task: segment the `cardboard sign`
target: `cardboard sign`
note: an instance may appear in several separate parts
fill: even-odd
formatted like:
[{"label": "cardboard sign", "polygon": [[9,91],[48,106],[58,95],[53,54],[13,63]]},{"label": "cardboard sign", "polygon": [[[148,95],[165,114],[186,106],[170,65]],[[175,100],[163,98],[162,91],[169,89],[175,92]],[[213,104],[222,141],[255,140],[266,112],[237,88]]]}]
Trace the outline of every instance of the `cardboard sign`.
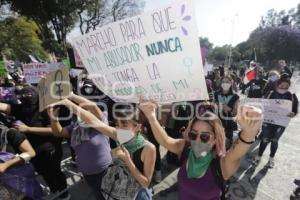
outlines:
[{"label": "cardboard sign", "polygon": [[5,65],[5,62],[4,61],[0,61],[0,77],[3,78],[7,78],[8,74],[7,69]]},{"label": "cardboard sign", "polygon": [[241,104],[251,105],[260,108],[263,112],[264,122],[267,123],[274,124],[282,126],[287,127],[289,123],[291,118],[286,115],[290,112],[291,112],[292,108],[292,101],[288,100],[276,99],[269,99],[251,98],[248,98],[241,100]]},{"label": "cardboard sign", "polygon": [[50,105],[58,102],[64,99],[69,97],[71,90],[71,86],[69,78],[69,67],[65,66],[53,72],[48,73],[46,77],[46,78],[41,79],[38,85],[39,97],[39,112],[43,111],[46,107]]},{"label": "cardboard sign", "polygon": [[92,79],[99,89],[116,101],[138,102],[140,96],[146,96],[162,103],[183,101],[208,99],[201,57],[196,18],[194,11],[195,7],[190,0],[173,1],[171,5],[137,16],[106,25],[87,34],[74,39],[72,45],[77,51],[84,65]]},{"label": "cardboard sign", "polygon": [[24,73],[25,78],[27,83],[31,83],[36,84],[34,83],[39,83],[39,82],[43,76],[44,77],[50,72],[52,72],[56,70],[60,67],[64,66],[64,64],[62,63],[31,63],[27,64],[24,64],[22,65]]}]

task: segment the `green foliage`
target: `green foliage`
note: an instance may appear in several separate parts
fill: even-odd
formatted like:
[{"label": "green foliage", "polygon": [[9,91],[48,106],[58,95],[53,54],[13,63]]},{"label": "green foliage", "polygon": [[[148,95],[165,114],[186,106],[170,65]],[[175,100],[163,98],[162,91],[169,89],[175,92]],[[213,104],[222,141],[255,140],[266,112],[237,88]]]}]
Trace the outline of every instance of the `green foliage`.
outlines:
[{"label": "green foliage", "polygon": [[38,36],[40,30],[36,24],[32,21],[24,18],[18,18],[10,17],[0,22],[0,52],[6,56],[11,59],[18,59],[22,61],[28,60],[28,55],[34,53],[43,59],[47,59],[47,53],[41,45],[42,43]]},{"label": "green foliage", "polygon": [[207,37],[200,37],[199,40],[201,48],[205,47],[206,48],[209,50],[211,50],[213,47],[213,43],[211,43]]}]

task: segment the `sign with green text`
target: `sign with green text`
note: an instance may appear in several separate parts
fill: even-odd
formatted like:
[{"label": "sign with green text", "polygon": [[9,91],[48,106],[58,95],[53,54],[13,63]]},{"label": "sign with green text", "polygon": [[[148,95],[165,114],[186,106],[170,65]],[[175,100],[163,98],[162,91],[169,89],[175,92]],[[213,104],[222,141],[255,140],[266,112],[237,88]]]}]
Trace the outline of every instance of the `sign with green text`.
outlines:
[{"label": "sign with green text", "polygon": [[161,103],[185,101],[208,99],[207,91],[200,52],[199,37],[193,3],[191,0],[179,0],[171,2],[172,4],[141,15],[115,22],[99,28],[92,32],[74,39],[72,42],[90,76],[99,89],[116,101],[138,102],[140,96],[145,96]]}]

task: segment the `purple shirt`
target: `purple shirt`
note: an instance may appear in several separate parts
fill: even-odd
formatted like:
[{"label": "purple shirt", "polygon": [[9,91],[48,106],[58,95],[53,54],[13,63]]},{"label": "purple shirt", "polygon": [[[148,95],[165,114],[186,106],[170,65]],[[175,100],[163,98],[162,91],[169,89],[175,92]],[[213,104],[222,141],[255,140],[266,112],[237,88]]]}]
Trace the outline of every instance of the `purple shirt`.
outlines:
[{"label": "purple shirt", "polygon": [[178,173],[179,195],[179,199],[182,200],[220,200],[221,198],[221,190],[216,183],[213,176],[211,168],[209,168],[203,177],[197,179],[195,178],[191,179],[187,177],[186,162],[182,162],[184,163],[181,167]]},{"label": "purple shirt", "polygon": [[[111,154],[110,152],[111,150],[109,142],[109,138],[96,130],[92,128],[86,128],[78,127],[82,130],[88,135],[81,142],[75,146],[72,146],[75,152],[76,156],[76,160],[79,170],[85,175],[91,175],[95,174],[100,173],[108,167],[112,162]],[[70,125],[65,127],[70,135],[72,141],[72,137],[75,137],[78,132],[75,125]]]}]

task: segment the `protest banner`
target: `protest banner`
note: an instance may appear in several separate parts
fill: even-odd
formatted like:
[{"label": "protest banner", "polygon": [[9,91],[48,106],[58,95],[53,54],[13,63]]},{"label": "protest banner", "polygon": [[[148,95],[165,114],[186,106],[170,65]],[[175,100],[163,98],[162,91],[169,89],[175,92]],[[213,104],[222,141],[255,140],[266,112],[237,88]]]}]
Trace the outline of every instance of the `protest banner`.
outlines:
[{"label": "protest banner", "polygon": [[266,123],[274,124],[282,126],[287,127],[289,123],[291,118],[286,115],[290,112],[291,112],[292,108],[292,101],[288,100],[278,99],[270,99],[250,98],[246,98],[240,101],[241,105],[251,105],[260,108],[263,112],[263,116],[265,124]]},{"label": "protest banner", "polygon": [[116,101],[138,102],[139,96],[146,96],[162,103],[183,101],[208,99],[207,91],[200,52],[199,37],[194,9],[195,7],[190,0],[172,1],[172,4],[141,15],[126,19],[106,25],[80,37],[73,39],[72,45],[76,50],[95,85],[102,91]]},{"label": "protest banner", "polygon": [[53,72],[48,73],[46,77],[41,79],[38,85],[39,97],[39,112],[43,111],[46,107],[50,105],[58,102],[70,96],[71,88],[69,77],[69,67],[65,66]]},{"label": "protest banner", "polygon": [[36,84],[34,83],[39,83],[42,77],[46,76],[49,72],[52,72],[56,70],[60,67],[64,66],[64,64],[62,63],[31,63],[27,64],[24,64],[22,65],[24,73],[25,78],[27,83]]},{"label": "protest banner", "polygon": [[0,101],[3,102],[15,102],[17,101],[17,97],[15,93],[15,87],[0,87]]},{"label": "protest banner", "polygon": [[5,65],[5,62],[4,61],[0,61],[0,77],[3,78],[7,78],[8,72],[7,74],[7,69]]}]

